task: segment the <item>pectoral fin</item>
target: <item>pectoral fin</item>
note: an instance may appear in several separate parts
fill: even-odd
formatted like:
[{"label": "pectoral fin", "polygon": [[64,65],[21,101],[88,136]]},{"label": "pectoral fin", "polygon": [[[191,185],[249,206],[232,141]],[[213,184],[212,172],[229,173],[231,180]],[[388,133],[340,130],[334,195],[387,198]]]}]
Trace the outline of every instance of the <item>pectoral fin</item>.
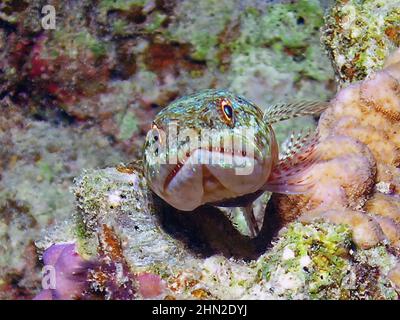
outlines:
[{"label": "pectoral fin", "polygon": [[266,208],[270,198],[271,194],[263,191],[260,191],[255,199],[247,199],[247,201],[238,203],[225,203],[232,206],[225,207],[217,206],[225,215],[231,222],[235,229],[239,231],[243,235],[253,238],[259,234],[262,224],[263,226]]},{"label": "pectoral fin", "polygon": [[250,237],[252,238],[256,237],[259,232],[259,228],[253,211],[253,204],[252,204],[245,207],[244,208],[244,216],[250,232]]},{"label": "pectoral fin", "polygon": [[272,171],[266,184],[264,185],[263,190],[272,192],[290,194],[299,194],[308,192],[314,184],[310,177],[307,173],[314,164],[319,160],[320,156],[317,147],[319,140],[318,133],[314,131],[307,131],[306,133],[292,134],[284,154]]},{"label": "pectoral fin", "polygon": [[313,101],[300,101],[293,103],[272,105],[267,108],[264,114],[263,118],[267,123],[272,124],[281,121],[297,117],[311,115],[317,115],[321,113],[329,106],[329,102]]}]

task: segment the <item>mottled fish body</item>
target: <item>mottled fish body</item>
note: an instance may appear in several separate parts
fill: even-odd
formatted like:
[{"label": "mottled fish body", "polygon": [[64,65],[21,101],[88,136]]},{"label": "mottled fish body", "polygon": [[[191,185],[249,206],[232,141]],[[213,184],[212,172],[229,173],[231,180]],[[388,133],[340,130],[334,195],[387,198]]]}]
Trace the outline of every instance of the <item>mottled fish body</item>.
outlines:
[{"label": "mottled fish body", "polygon": [[206,90],[201,92],[178,99],[158,113],[154,120],[152,129],[147,136],[144,149],[144,173],[150,187],[158,196],[177,209],[184,211],[191,211],[204,204],[211,204],[221,206],[237,206],[245,208],[245,216],[252,235],[256,235],[258,231],[252,210],[252,203],[265,191],[285,193],[306,193],[312,182],[300,180],[300,173],[307,169],[315,162],[316,154],[317,135],[310,133],[291,137],[291,142],[283,159],[279,159],[279,149],[271,123],[299,116],[320,113],[328,105],[324,103],[305,102],[289,105],[278,105],[268,108],[264,114],[256,105],[243,97],[224,90]]}]

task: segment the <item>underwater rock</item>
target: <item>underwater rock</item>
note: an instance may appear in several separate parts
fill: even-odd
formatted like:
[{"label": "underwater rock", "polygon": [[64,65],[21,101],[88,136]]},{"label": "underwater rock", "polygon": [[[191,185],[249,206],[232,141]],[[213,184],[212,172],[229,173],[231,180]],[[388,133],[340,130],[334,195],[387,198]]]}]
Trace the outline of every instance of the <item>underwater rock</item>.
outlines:
[{"label": "underwater rock", "polygon": [[[120,256],[122,251],[126,251],[127,262],[139,268],[143,265],[163,263],[173,258],[174,260],[169,262],[178,264],[182,260],[181,256],[184,252],[178,242],[164,233],[157,225],[151,196],[141,173],[133,168],[125,167],[119,167],[93,171],[88,171],[78,179],[74,190],[78,203],[78,215],[77,219],[81,221],[81,243],[86,253],[96,253],[99,243],[103,243],[104,250],[115,256]],[[110,232],[123,240],[120,248],[117,242],[110,240]]]},{"label": "underwater rock", "polygon": [[387,1],[385,0],[366,0],[362,1],[354,0],[337,0],[326,16],[322,39],[331,58],[339,82],[346,83],[362,80],[373,73],[382,68],[389,53],[393,51],[400,46],[400,1],[396,0]]},{"label": "underwater rock", "polygon": [[[144,297],[165,296],[163,281],[157,281],[157,273],[166,273],[169,268],[180,268],[183,262],[188,261],[188,253],[183,249],[183,245],[166,234],[156,221],[154,206],[142,175],[136,169],[129,167],[120,167],[94,171],[89,171],[76,181],[75,194],[78,201],[78,213],[76,218],[80,227],[80,236],[79,243],[81,252],[94,258],[100,255],[100,265],[117,265],[111,269],[103,267],[93,272],[89,282],[91,287],[96,288],[96,292],[106,292],[105,298],[132,298],[136,295],[135,291],[128,296],[121,291],[125,287],[111,286],[104,278],[115,278],[120,270],[124,270],[125,278],[137,278],[139,285],[139,295]],[[110,283],[121,283],[121,281],[114,281]]]}]

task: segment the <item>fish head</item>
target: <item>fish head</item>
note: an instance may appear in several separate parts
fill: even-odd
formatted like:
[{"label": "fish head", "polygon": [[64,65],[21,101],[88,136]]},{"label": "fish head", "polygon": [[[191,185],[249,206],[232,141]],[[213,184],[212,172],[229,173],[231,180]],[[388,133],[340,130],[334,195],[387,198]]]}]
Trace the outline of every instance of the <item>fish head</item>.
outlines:
[{"label": "fish head", "polygon": [[181,98],[175,101],[158,113],[146,138],[144,150],[144,173],[150,188],[159,196],[175,208],[185,211],[190,211],[206,203],[218,202],[252,193],[260,189],[267,180],[272,168],[274,158],[272,154],[276,144],[271,126],[263,122],[263,114],[257,106],[243,97],[234,94],[225,90],[207,90]]}]

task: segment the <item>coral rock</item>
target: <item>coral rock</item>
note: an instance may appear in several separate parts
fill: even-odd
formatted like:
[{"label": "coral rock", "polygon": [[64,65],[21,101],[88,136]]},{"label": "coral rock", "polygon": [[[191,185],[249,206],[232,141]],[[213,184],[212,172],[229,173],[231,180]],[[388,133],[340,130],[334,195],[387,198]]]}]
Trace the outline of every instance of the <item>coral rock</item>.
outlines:
[{"label": "coral rock", "polygon": [[323,41],[326,45],[338,78],[342,82],[351,82],[361,80],[375,71],[379,69],[384,65],[385,59],[391,51],[400,46],[400,1],[396,0],[387,1],[379,0],[366,0],[362,1],[354,0],[338,0],[326,17],[326,21],[323,31]]},{"label": "coral rock", "polygon": [[389,279],[395,284],[397,288],[400,288],[400,264],[397,264],[396,267],[391,270],[388,275]]},{"label": "coral rock", "polygon": [[336,224],[344,224],[350,226],[353,232],[353,240],[361,247],[367,249],[376,246],[385,239],[384,234],[379,225],[375,220],[367,215],[357,211],[347,210],[343,209],[341,210],[336,210],[320,211],[316,210],[307,212],[300,217],[300,221],[309,223],[318,219],[330,222]]},{"label": "coral rock", "polygon": [[[370,247],[387,240],[393,247],[398,248],[400,236],[399,211],[400,175],[398,167],[400,159],[400,126],[398,122],[400,113],[400,50],[390,60],[392,64],[388,63],[386,68],[361,82],[355,83],[340,91],[332,101],[330,107],[323,114],[319,122],[321,141],[318,147],[322,158],[306,175],[316,182],[310,194],[285,196],[273,195],[274,205],[282,217],[283,222],[291,221],[302,214],[302,222],[320,218],[331,222],[349,224],[353,229],[355,242],[362,247]],[[388,186],[383,188],[386,194],[379,193],[383,185]]]}]

